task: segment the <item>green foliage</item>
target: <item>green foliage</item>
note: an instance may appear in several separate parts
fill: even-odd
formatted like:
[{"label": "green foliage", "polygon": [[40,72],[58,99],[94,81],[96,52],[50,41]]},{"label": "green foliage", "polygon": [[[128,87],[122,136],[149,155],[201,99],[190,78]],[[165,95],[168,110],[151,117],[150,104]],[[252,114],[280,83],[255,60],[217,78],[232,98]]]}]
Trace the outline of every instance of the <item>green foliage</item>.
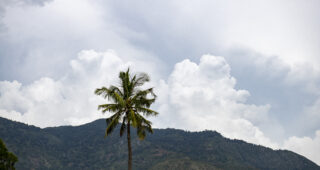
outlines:
[{"label": "green foliage", "polygon": [[15,164],[18,160],[18,159],[13,153],[9,152],[8,151],[5,145],[2,140],[1,138],[0,141],[0,169],[3,170],[15,170],[14,164],[15,166]]},{"label": "green foliage", "polygon": [[[98,106],[98,110],[102,110],[103,113],[108,112],[114,113],[113,115],[106,119],[107,127],[105,132],[105,136],[108,136],[115,128],[121,122],[120,135],[121,136],[124,134],[125,130],[131,126],[137,128],[137,134],[140,139],[145,139],[146,131],[152,133],[151,122],[145,119],[143,116],[155,116],[159,113],[150,109],[151,104],[155,102],[156,96],[153,92],[153,87],[142,91],[139,87],[143,85],[150,80],[149,76],[145,73],[140,74],[131,76],[129,67],[126,72],[120,72],[119,77],[121,86],[117,87],[112,85],[108,88],[104,87],[96,89],[95,94],[103,97],[107,99],[113,103],[102,104]],[[149,95],[152,98],[148,98]],[[142,117],[141,112],[143,115]]]},{"label": "green foliage", "polygon": [[[169,129],[154,129],[154,134],[149,136],[144,140],[139,140],[137,135],[132,135],[133,155],[133,169],[138,170],[144,170],[197,169],[226,169],[230,170],[247,169],[273,169],[290,170],[294,169],[315,170],[320,169],[317,165],[304,157],[289,151],[283,150],[274,150],[261,146],[251,144],[238,140],[232,140],[222,137],[219,133],[210,131],[196,132],[186,132],[181,130]],[[50,169],[54,170],[65,169],[93,169],[123,170],[127,169],[127,148],[122,146],[127,143],[124,138],[120,138],[118,134],[113,133],[108,136],[108,140],[102,139],[106,127],[105,120],[98,120],[91,123],[76,127],[68,126],[41,129],[36,127],[0,118],[0,136],[7,145],[8,149],[13,152],[19,157],[19,161],[14,165],[18,170],[31,169],[43,170]],[[115,130],[120,130],[120,125]]]}]

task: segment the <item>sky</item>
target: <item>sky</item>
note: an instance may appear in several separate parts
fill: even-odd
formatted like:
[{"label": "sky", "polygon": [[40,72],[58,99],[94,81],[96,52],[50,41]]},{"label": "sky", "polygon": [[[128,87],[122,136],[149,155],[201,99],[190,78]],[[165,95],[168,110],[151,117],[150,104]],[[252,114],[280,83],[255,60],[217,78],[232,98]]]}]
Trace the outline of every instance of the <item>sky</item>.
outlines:
[{"label": "sky", "polygon": [[158,98],[152,108],[160,113],[158,117],[150,117],[155,128],[176,128],[190,131],[215,130],[228,138],[244,140],[251,143],[262,145],[276,149],[287,149],[300,154],[320,165],[320,19],[320,0],[245,0],[241,1],[233,0],[222,1],[218,0],[188,1],[176,0],[148,1],[73,0],[0,0],[0,116],[43,128],[64,125],[79,125],[110,116],[110,113],[103,114],[97,110],[97,105],[108,102],[93,93],[96,88],[119,84],[118,73],[130,67],[134,73],[145,72],[151,76],[151,82],[145,86],[154,87]]}]

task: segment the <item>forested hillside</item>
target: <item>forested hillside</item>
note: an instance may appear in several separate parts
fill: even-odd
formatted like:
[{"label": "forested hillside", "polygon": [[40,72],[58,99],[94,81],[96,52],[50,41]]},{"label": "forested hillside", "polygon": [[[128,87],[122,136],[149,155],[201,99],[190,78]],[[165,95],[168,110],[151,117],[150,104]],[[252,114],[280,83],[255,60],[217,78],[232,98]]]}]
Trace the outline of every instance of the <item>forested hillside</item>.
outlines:
[{"label": "forested hillside", "polygon": [[[317,165],[304,157],[290,151],[282,150],[277,151],[261,146],[250,144],[240,140],[232,140],[225,138],[218,133],[213,131],[193,132],[186,132],[181,130],[169,129],[155,129],[152,135],[148,134],[145,140],[141,141],[134,135],[132,140],[133,154],[133,169],[141,170],[148,169],[154,170],[167,169],[181,170],[190,169],[254,169],[294,169],[315,170],[320,169]],[[17,169],[91,169],[99,169],[118,170],[127,169],[127,145],[125,137],[120,138],[117,130],[110,136],[104,139],[104,132],[106,125],[104,120],[98,120],[91,123],[76,127],[68,126],[57,127],[41,129],[35,126],[31,126],[1,118],[0,119],[0,137],[6,144],[7,148],[19,158],[19,162],[15,165]]]}]

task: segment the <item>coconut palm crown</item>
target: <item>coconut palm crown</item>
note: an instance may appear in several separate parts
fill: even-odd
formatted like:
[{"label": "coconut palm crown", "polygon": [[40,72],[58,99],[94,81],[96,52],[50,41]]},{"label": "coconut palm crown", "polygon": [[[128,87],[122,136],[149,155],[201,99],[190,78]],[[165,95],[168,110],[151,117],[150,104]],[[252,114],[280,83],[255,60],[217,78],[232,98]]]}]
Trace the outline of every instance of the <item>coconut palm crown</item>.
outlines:
[{"label": "coconut palm crown", "polygon": [[103,87],[95,90],[95,94],[103,97],[109,100],[112,103],[102,104],[98,106],[98,110],[102,110],[103,113],[108,112],[114,113],[113,115],[106,119],[107,127],[105,132],[105,136],[108,136],[115,128],[119,124],[121,124],[120,131],[120,137],[127,131],[128,148],[128,169],[131,170],[132,168],[132,153],[131,149],[130,128],[131,126],[137,129],[137,134],[140,139],[144,139],[147,132],[153,133],[150,121],[144,118],[144,116],[155,116],[159,113],[150,109],[151,104],[155,102],[156,96],[153,91],[153,88],[149,88],[144,90],[140,89],[142,85],[150,80],[149,76],[145,73],[130,75],[130,69],[128,68],[126,72],[119,72],[120,83],[119,87],[111,85],[109,88]]}]

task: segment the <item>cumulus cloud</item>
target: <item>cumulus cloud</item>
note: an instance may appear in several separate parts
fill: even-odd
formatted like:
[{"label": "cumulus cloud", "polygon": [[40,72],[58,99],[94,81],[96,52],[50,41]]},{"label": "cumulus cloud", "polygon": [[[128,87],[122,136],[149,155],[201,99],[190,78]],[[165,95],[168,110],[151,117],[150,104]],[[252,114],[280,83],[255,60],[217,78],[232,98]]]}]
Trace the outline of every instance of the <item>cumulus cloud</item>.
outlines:
[{"label": "cumulus cloud", "polygon": [[[263,133],[258,126],[269,120],[267,115],[270,105],[264,105],[260,106],[245,104],[246,100],[250,95],[248,91],[235,89],[236,79],[230,75],[230,67],[223,57],[205,55],[202,56],[199,64],[192,62],[188,59],[176,64],[175,68],[167,81],[161,79],[159,86],[153,81],[158,93],[159,99],[155,107],[161,113],[159,118],[155,119],[155,125],[159,127],[171,127],[192,130],[200,130],[209,129],[221,132],[228,137],[244,139],[250,142],[276,147]],[[17,81],[0,81],[0,115],[7,118],[43,127],[71,124],[76,125],[88,122],[104,116],[96,110],[97,104],[102,103],[101,99],[93,94],[95,88],[108,84],[116,84],[118,71],[126,69],[133,62],[126,62],[113,51],[101,52],[97,52],[93,50],[86,50],[79,53],[77,59],[71,60],[70,63],[71,70],[64,76],[57,80],[48,77],[44,77],[35,81],[28,85],[23,85]],[[144,63],[144,71],[150,70],[150,63]]]},{"label": "cumulus cloud", "polygon": [[284,142],[284,148],[287,149],[291,150],[302,155],[303,155],[312,160],[319,165],[320,165],[320,153],[319,155],[320,147],[320,130],[317,130],[315,134],[314,138],[308,137],[297,137],[295,136],[291,137]]},{"label": "cumulus cloud", "polygon": [[169,77],[168,81],[161,81],[160,86],[158,90],[159,98],[158,102],[160,114],[159,118],[162,121],[156,121],[156,126],[167,127],[172,127],[194,131],[207,129],[216,130],[228,137],[241,139],[258,144],[263,144],[272,147],[277,147],[277,144],[271,142],[263,133],[258,126],[268,121],[268,111],[271,106],[267,104],[258,106],[245,103],[250,94],[248,91],[235,89],[236,79],[230,75],[230,67],[223,57],[209,55],[205,55],[201,57],[199,65],[187,59],[176,64],[174,69]]},{"label": "cumulus cloud", "polygon": [[[263,105],[259,106],[246,104],[246,100],[250,95],[248,91],[235,89],[236,79],[230,75],[230,67],[223,57],[205,55],[202,56],[199,64],[186,60],[176,64],[175,68],[167,81],[161,80],[159,86],[154,83],[157,87],[159,99],[156,105],[157,109],[161,112],[160,118],[155,120],[156,126],[163,127],[172,127],[190,130],[200,130],[209,129],[216,130],[232,138],[239,138],[260,144],[265,144],[269,146],[274,146],[258,127],[260,125],[269,120],[267,115],[270,105]],[[103,85],[116,83],[117,73],[130,65],[130,62],[125,62],[112,51],[108,51],[104,53],[100,53],[93,50],[79,52],[78,58],[70,61],[71,70],[65,76],[57,80],[48,77],[44,77],[28,85],[23,85],[16,81],[1,81],[0,88],[0,100],[1,116],[43,127],[70,124],[74,125],[84,123],[98,118],[102,116],[96,109],[97,103],[102,102],[93,93],[94,89]],[[148,67],[144,67],[144,70],[148,70]]]},{"label": "cumulus cloud", "polygon": [[[162,128],[168,127],[196,131],[208,129],[217,131],[230,138],[242,139],[252,143],[259,144],[274,148],[283,148],[295,151],[317,162],[319,160],[316,152],[308,151],[318,147],[320,130],[314,139],[308,137],[300,138],[294,136],[287,139],[283,144],[276,142],[265,134],[265,128],[278,128],[269,116],[271,105],[267,104],[261,105],[248,104],[246,99],[250,98],[250,93],[246,90],[236,89],[236,80],[230,73],[231,69],[224,57],[208,55],[203,55],[198,64],[187,59],[176,64],[168,79],[155,79],[148,85],[155,86],[158,99],[153,108],[161,113],[157,118],[151,118],[155,127]],[[79,53],[77,58],[70,61],[70,70],[61,78],[56,80],[49,77],[44,77],[26,85],[16,81],[0,81],[0,116],[14,120],[42,127],[65,125],[77,125],[89,122],[110,115],[104,115],[97,111],[97,104],[107,102],[92,93],[95,88],[118,83],[117,77],[119,70],[125,70],[128,66],[141,69],[153,75],[157,75],[156,68],[149,68],[152,64],[145,61],[128,62],[111,50],[104,52],[97,52],[93,50],[84,50]],[[304,147],[307,145],[313,147]]]},{"label": "cumulus cloud", "polygon": [[96,110],[97,104],[102,102],[100,99],[93,95],[94,89],[107,84],[117,83],[116,79],[119,71],[124,69],[130,65],[130,63],[125,62],[112,51],[102,52],[96,52],[92,50],[80,52],[77,59],[70,61],[71,69],[65,76],[58,80],[53,79],[48,77],[44,77],[28,85],[23,85],[16,81],[0,81],[0,116],[42,127],[65,125],[76,125],[89,122],[103,116]]}]

